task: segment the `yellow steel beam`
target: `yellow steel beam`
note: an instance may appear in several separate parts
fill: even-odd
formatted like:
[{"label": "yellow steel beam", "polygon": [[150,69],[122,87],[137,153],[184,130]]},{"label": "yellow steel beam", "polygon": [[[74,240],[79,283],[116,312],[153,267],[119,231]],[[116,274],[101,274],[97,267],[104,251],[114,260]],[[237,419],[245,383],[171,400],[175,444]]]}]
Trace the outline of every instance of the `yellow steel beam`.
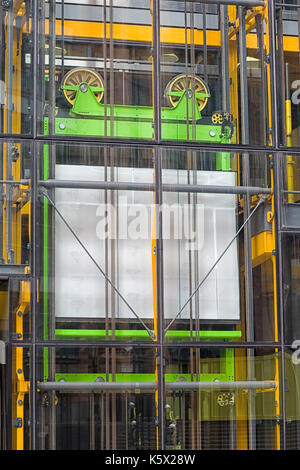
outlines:
[{"label": "yellow steel beam", "polygon": [[[254,28],[255,30],[255,16],[260,15],[264,16],[265,11],[265,7],[255,7],[251,10],[248,10],[246,16],[245,15],[246,32],[251,32]],[[232,21],[236,24],[230,27],[229,32],[229,39],[230,39],[238,33],[239,29],[239,20],[238,18]]]},{"label": "yellow steel beam", "polygon": [[[17,347],[15,353],[16,381],[16,400],[14,414],[15,418],[14,422],[15,424],[13,430],[13,446],[15,450],[24,450],[24,400],[25,394],[29,392],[30,386],[29,382],[25,380],[24,371],[23,347]],[[23,301],[20,305],[16,312],[16,332],[18,341],[23,341],[23,318],[29,304],[27,301]],[[21,283],[21,298],[27,300],[28,298],[29,283],[25,281]],[[22,288],[26,292],[22,293]]]},{"label": "yellow steel beam", "polygon": [[[287,147],[292,147],[292,121],[291,100],[286,98],[285,105],[286,129],[286,143]],[[292,155],[288,155],[286,158],[287,182],[287,190],[293,191],[295,186],[295,161]],[[288,203],[294,203],[295,199],[295,194],[288,194]]]},{"label": "yellow steel beam", "polygon": [[14,4],[13,9],[15,15],[21,10],[23,12],[25,11],[25,7],[24,0],[14,0]]},{"label": "yellow steel beam", "polygon": [[255,236],[253,236],[251,240],[252,250],[252,266],[255,267],[261,264],[271,257],[273,248],[273,236],[271,231],[264,231]]},{"label": "yellow steel beam", "polygon": [[[114,23],[112,26],[113,38],[116,40],[142,42],[147,42],[152,43],[152,35],[153,33],[151,25],[142,25],[122,24]],[[89,38],[103,38],[104,34],[104,27],[103,23],[72,21],[64,21],[64,33],[66,37]],[[160,37],[162,43],[172,43],[185,44],[185,29],[176,27],[160,27]],[[207,44],[211,46],[221,46],[221,38],[220,31],[212,30],[207,30]],[[195,44],[203,44],[203,31],[194,29],[194,38]],[[58,37],[61,33],[61,21],[56,21],[56,34]],[[110,24],[106,24],[106,37],[110,39]],[[187,29],[187,42],[191,43],[191,28]],[[49,21],[45,21],[45,34],[49,34]]]},{"label": "yellow steel beam", "polygon": [[[123,24],[113,23],[113,36],[115,40],[149,43],[152,43],[152,30],[150,25],[141,25]],[[89,38],[103,38],[104,34],[104,28],[102,23],[73,21],[66,20],[64,23],[64,33],[65,37],[75,37],[79,39],[85,40]],[[168,44],[185,44],[185,29],[177,27],[160,27],[161,42]],[[284,36],[283,40],[284,52],[299,52],[298,36]],[[206,34],[207,40],[207,45],[211,47],[221,47],[221,33],[217,30],[207,30]],[[246,41],[248,49],[257,49],[257,38],[255,33],[251,33],[251,22],[249,22],[249,29]],[[195,44],[203,44],[203,31],[199,30],[194,30]],[[59,38],[61,34],[61,21],[57,19],[56,26],[56,34]],[[49,21],[45,20],[45,34],[49,35]],[[190,44],[191,36],[191,32],[189,28],[187,30],[187,43]],[[109,23],[107,26],[107,38],[109,38]],[[22,33],[26,33],[25,25]]]}]

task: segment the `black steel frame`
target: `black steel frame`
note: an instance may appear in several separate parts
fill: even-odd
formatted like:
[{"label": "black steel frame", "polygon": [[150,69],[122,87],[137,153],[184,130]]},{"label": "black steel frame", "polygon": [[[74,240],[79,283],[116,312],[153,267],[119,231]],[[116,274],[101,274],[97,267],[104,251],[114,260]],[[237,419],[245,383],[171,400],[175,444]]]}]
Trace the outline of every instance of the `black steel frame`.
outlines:
[{"label": "black steel frame", "polygon": [[[165,347],[190,348],[215,347],[250,348],[261,347],[273,349],[278,349],[281,353],[281,390],[284,390],[285,374],[284,351],[289,345],[285,343],[282,287],[283,283],[282,254],[282,236],[286,231],[299,234],[299,230],[288,230],[281,225],[281,207],[282,201],[281,170],[280,163],[287,153],[300,157],[300,148],[287,148],[279,142],[278,92],[279,88],[275,25],[276,19],[275,0],[268,0],[270,20],[270,33],[271,45],[270,62],[272,71],[271,76],[273,132],[272,146],[254,146],[247,142],[243,145],[217,145],[211,146],[203,144],[162,141],[160,130],[161,125],[160,118],[160,39],[159,35],[160,13],[160,0],[153,0],[154,38],[153,52],[154,56],[154,74],[156,86],[154,92],[155,132],[155,138],[150,142],[115,139],[91,139],[47,137],[38,134],[38,88],[39,72],[38,61],[39,39],[39,0],[33,0],[33,68],[34,72],[32,94],[33,126],[31,135],[0,134],[0,141],[5,142],[31,142],[32,159],[31,176],[31,224],[32,230],[31,275],[25,279],[31,281],[31,297],[32,333],[30,340],[20,341],[10,340],[7,346],[9,361],[14,347],[29,347],[31,351],[31,392],[30,396],[31,404],[31,440],[32,450],[37,449],[36,402],[36,359],[37,351],[40,347],[55,346],[74,346],[78,345],[112,347],[124,345],[124,343],[112,341],[96,342],[85,342],[41,341],[38,336],[37,326],[37,281],[39,277],[39,263],[38,252],[36,248],[39,237],[38,228],[38,195],[39,191],[38,170],[39,147],[47,142],[52,145],[59,144],[68,144],[99,145],[107,147],[149,148],[153,150],[156,176],[155,191],[157,204],[162,204],[161,159],[161,150],[174,149],[180,150],[227,151],[246,153],[255,152],[262,155],[268,154],[273,156],[274,168],[274,189],[276,216],[276,246],[278,291],[279,322],[281,333],[278,343],[273,342],[269,343],[252,341],[236,343],[202,342],[174,343],[164,341],[163,334],[163,247],[161,235],[157,238],[158,319],[158,343],[138,342],[129,342],[125,344],[149,348],[156,348],[160,359],[158,388],[159,400],[159,426],[160,448],[164,449],[165,433],[164,424],[164,402],[165,390],[163,361]],[[286,449],[286,432],[285,393],[281,392],[281,410],[282,448]],[[7,370],[8,388],[10,392],[10,377],[11,371]],[[161,234],[161,218],[157,222]],[[54,0],[50,4],[55,7]]]}]

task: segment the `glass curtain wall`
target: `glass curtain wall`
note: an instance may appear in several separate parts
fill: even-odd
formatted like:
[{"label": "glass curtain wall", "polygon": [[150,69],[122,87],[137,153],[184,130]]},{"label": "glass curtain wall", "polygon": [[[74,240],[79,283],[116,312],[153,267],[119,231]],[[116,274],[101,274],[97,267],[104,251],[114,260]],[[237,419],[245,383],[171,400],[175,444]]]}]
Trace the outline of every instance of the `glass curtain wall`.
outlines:
[{"label": "glass curtain wall", "polygon": [[206,1],[150,0],[63,0],[23,1],[12,0],[0,2],[0,123],[0,296],[1,448],[48,450],[129,450],[272,449],[299,448],[299,420],[297,274],[299,262],[298,171],[299,152],[296,96],[299,62],[298,5],[259,0]]}]

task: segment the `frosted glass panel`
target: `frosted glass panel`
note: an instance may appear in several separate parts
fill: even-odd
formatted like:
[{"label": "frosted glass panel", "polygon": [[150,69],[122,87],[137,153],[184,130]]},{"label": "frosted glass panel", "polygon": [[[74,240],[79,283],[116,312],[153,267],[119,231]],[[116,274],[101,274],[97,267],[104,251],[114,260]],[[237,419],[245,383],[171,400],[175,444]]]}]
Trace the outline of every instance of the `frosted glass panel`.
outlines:
[{"label": "frosted glass panel", "polygon": [[[235,195],[229,194],[215,194],[204,193],[192,194],[164,192],[164,204],[176,207],[182,211],[182,223],[184,227],[182,231],[182,238],[164,241],[164,302],[165,318],[174,318],[209,271],[222,252],[234,237],[236,232]],[[239,275],[237,253],[237,243],[235,240],[191,301],[193,319],[196,315],[203,320],[238,320],[240,315],[239,308]],[[192,171],[192,183],[200,185],[211,185],[230,186],[235,185],[235,173],[231,172],[207,171]],[[164,170],[164,183],[174,183],[187,184],[188,171],[184,170]],[[190,319],[190,304],[188,304],[178,318]],[[188,210],[190,217],[185,217]],[[187,239],[190,233],[191,239]]]},{"label": "frosted glass panel", "polygon": [[[153,318],[152,230],[154,214],[153,193],[146,191],[108,191],[105,198],[105,190],[100,190],[56,188],[55,193],[56,205],[99,265],[104,271],[106,260],[107,274],[122,295],[141,318]],[[236,232],[235,195],[204,194],[192,195],[164,192],[163,218],[164,286],[165,318],[173,318],[189,296],[190,288],[196,286],[201,280]],[[57,317],[94,318],[104,318],[106,307],[110,316],[112,307],[117,318],[135,318],[119,296],[115,293],[113,308],[111,302],[112,297],[110,288],[106,300],[105,279],[60,218],[56,214],[55,231],[55,308]],[[224,320],[237,320],[239,316],[239,293],[237,247],[234,242],[229,250],[199,291],[198,304],[200,319]],[[104,181],[104,167],[76,165],[56,165],[56,180]],[[114,168],[114,181],[148,183],[153,174],[153,169]],[[197,184],[235,185],[235,174],[230,172],[197,171]],[[163,170],[164,183],[186,183],[187,172],[183,170]],[[181,318],[189,318],[189,307],[182,312]]]}]

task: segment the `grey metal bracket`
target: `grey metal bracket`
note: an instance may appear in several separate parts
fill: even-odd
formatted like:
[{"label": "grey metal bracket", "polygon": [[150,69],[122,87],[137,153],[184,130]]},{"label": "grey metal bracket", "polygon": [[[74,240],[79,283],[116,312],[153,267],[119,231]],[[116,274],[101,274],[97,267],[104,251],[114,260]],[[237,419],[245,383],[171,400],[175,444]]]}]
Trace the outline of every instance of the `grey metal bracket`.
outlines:
[{"label": "grey metal bracket", "polygon": [[5,342],[1,340],[0,343],[0,364],[2,365],[6,364],[6,346]]}]

